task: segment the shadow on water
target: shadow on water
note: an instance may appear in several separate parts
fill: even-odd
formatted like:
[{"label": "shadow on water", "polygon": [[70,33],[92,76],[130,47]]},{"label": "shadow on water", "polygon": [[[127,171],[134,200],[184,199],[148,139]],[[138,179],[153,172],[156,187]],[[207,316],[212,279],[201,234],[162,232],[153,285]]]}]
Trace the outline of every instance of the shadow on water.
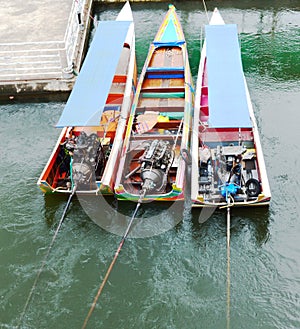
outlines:
[{"label": "shadow on water", "polygon": [[240,233],[249,228],[253,235],[256,239],[257,244],[260,246],[264,244],[269,240],[270,234],[269,230],[270,214],[268,207],[263,207],[261,208],[239,209],[235,209],[232,213],[232,220],[231,233],[233,236]]},{"label": "shadow on water", "polygon": [[48,194],[44,195],[44,217],[48,227],[51,227],[59,218],[63,212],[64,207],[67,203],[68,197],[69,196],[56,193],[57,194]]},{"label": "shadow on water", "polygon": [[[118,201],[112,197],[92,196],[85,196],[81,195],[78,199],[82,207],[91,220],[105,230],[116,235],[123,236],[136,207],[137,203],[131,202]],[[169,230],[176,226],[183,218],[183,203],[181,202],[170,203],[166,202],[162,203],[152,202],[150,203],[142,203],[136,216],[136,219],[131,228],[129,235],[129,237],[137,238],[141,238],[153,236],[160,234]]]},{"label": "shadow on water", "polygon": [[[231,209],[231,238],[242,234],[249,233],[253,239],[255,239],[257,245],[260,246],[264,245],[268,240],[270,235],[269,230],[270,212],[268,207],[258,207],[254,208],[237,208]],[[201,209],[193,209],[192,214],[193,234],[198,240],[205,239],[211,235],[216,239],[221,238],[226,236],[226,227],[227,223],[226,210],[217,209],[209,219],[202,223],[198,220],[201,218]]]},{"label": "shadow on water", "polygon": [[[76,217],[81,217],[80,223],[83,225],[90,220],[103,229],[116,235],[123,236],[136,207],[137,203],[128,201],[119,201],[112,196],[90,195],[77,195],[72,199],[67,215],[76,212]],[[134,223],[129,234],[130,238],[140,238],[149,237],[161,234],[173,228],[185,218],[184,210],[184,206],[183,202],[151,202],[149,203],[142,203],[139,209]],[[48,194],[44,195],[44,206],[43,213],[46,223],[49,228],[56,224],[61,217],[68,200],[69,195],[57,194]]]},{"label": "shadow on water", "polygon": [[[63,214],[64,210],[66,206],[70,195],[68,194],[55,193],[53,194],[48,194],[44,195],[44,207],[43,212],[46,223],[49,228],[56,224],[60,219]],[[70,205],[66,214],[67,217],[69,213],[76,213],[76,217],[81,217],[83,216],[78,216],[80,211],[84,213],[80,205],[78,197],[75,195],[72,199]]]},{"label": "shadow on water", "polygon": [[[191,223],[191,229],[195,238],[205,240],[207,236],[211,236],[216,239],[226,237],[226,210],[215,209],[215,210],[196,208],[191,209],[191,203],[189,199],[184,202],[157,202],[143,203],[139,209],[129,235],[132,238],[142,238],[154,236],[164,233],[176,227],[178,230],[183,225],[183,221]],[[76,212],[76,216],[81,212],[86,221],[90,220],[103,229],[108,232],[122,237],[136,208],[137,202],[120,201],[113,197],[109,197],[85,195],[77,195],[72,199],[71,210]],[[231,208],[231,237],[239,235],[246,231],[249,232],[256,241],[257,245],[261,246],[267,242],[269,238],[269,223],[271,214],[269,207],[255,207],[251,208]],[[44,209],[44,216],[48,227],[53,226],[61,217],[69,196],[61,194],[44,195],[45,206]]]}]

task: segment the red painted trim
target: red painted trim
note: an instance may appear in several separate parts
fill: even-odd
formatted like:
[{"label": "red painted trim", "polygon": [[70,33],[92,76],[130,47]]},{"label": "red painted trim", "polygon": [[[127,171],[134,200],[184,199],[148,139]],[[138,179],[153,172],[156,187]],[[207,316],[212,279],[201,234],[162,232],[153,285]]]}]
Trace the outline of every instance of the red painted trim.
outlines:
[{"label": "red painted trim", "polygon": [[106,104],[122,104],[123,100],[123,98],[124,94],[109,94],[106,101]]},{"label": "red painted trim", "polygon": [[240,128],[240,133],[238,128],[207,128],[205,129],[204,127],[200,126],[200,137],[203,142],[211,142],[232,141],[238,141],[239,137],[244,141],[254,141],[253,133],[251,128]]},{"label": "red painted trim", "polygon": [[113,81],[113,83],[126,83],[127,79],[127,76],[125,75],[115,75]]}]

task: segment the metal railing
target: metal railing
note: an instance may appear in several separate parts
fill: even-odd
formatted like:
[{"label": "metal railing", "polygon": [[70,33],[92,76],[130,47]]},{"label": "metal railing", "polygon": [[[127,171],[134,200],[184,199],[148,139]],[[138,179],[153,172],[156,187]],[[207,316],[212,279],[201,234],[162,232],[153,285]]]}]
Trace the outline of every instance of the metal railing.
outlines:
[{"label": "metal railing", "polygon": [[92,3],[92,0],[82,0],[82,21],[84,24],[85,28],[82,32],[78,23],[77,0],[72,3],[72,5],[68,20],[66,32],[62,41],[34,42],[6,43],[0,43],[0,81],[12,81],[37,79],[62,78],[69,78],[73,75],[68,71],[73,67],[74,63],[78,65],[78,57],[81,57],[83,49],[82,43],[84,44],[86,29]]},{"label": "metal railing", "polygon": [[[65,44],[66,54],[67,68],[71,69],[74,65],[79,67],[81,60],[81,56],[83,51],[85,34],[89,25],[88,23],[89,21],[92,4],[94,0],[74,0],[69,17],[68,23],[68,27],[65,34],[64,40]],[[78,13],[77,9],[77,5],[78,1],[81,1],[82,7],[82,12],[83,32],[80,28],[77,15]],[[81,37],[82,39],[80,43]]]},{"label": "metal railing", "polygon": [[[66,59],[67,65],[68,67],[72,66],[75,56],[78,36],[80,32],[77,15],[77,8],[76,1],[74,1],[71,10],[68,21],[67,29],[65,34],[64,41],[66,53]],[[83,1],[86,2],[86,0]]]}]

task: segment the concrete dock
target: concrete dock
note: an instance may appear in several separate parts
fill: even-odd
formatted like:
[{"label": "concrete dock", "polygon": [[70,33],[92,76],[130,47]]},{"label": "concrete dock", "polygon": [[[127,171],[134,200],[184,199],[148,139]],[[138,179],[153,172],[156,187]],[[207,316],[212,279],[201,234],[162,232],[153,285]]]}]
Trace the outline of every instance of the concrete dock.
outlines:
[{"label": "concrete dock", "polygon": [[[90,16],[93,0],[28,0],[24,1],[20,0],[8,1],[0,0],[0,101],[3,102],[40,99],[66,98],[73,86],[75,79],[76,71],[79,71],[86,45],[87,37],[91,22]],[[78,13],[80,13],[81,24],[79,24]]]}]

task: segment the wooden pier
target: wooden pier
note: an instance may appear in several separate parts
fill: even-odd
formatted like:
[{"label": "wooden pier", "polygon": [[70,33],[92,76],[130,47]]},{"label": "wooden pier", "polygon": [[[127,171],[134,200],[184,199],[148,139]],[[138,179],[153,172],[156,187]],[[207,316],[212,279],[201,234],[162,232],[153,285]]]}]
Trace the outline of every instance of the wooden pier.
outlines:
[{"label": "wooden pier", "polygon": [[0,102],[31,100],[65,99],[72,88],[78,71],[82,62],[88,34],[92,22],[91,15],[93,0],[46,0],[42,1],[36,0],[23,1],[19,0],[9,1],[0,0],[1,10],[0,37]]}]

